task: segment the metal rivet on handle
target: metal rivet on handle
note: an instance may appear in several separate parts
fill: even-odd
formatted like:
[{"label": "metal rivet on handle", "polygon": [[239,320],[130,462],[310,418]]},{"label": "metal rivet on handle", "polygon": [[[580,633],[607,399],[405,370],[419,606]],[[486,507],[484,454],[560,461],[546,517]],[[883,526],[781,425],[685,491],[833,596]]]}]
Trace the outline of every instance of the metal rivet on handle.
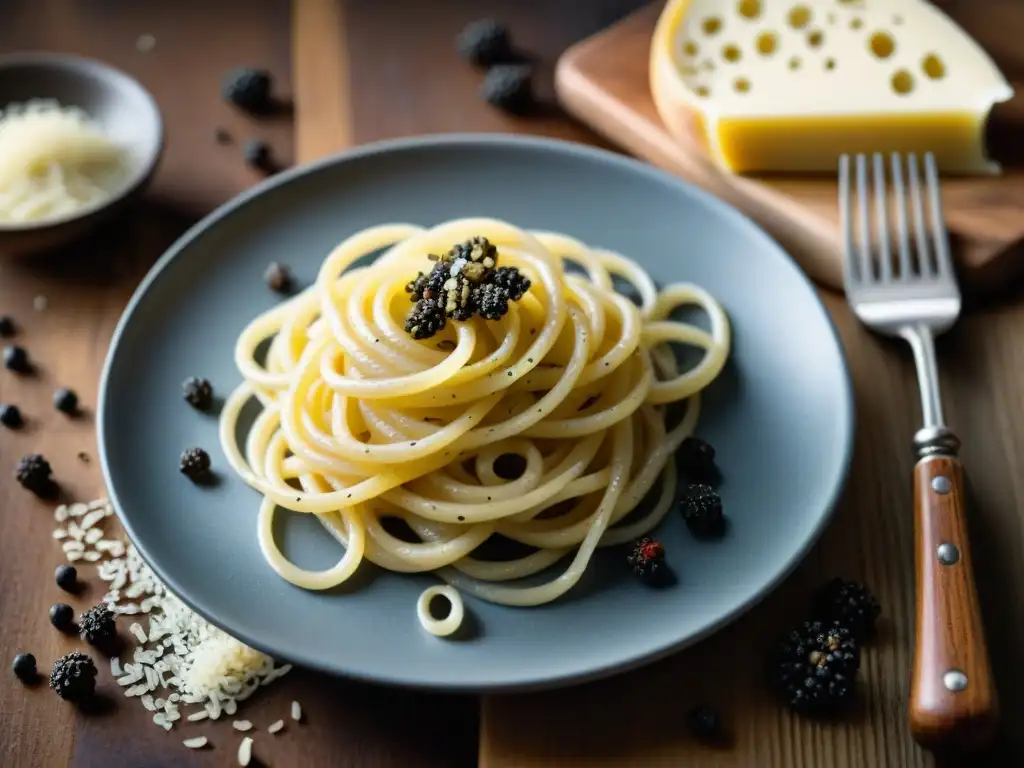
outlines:
[{"label": "metal rivet on handle", "polygon": [[954,544],[948,543],[942,543],[937,549],[937,555],[940,562],[944,565],[954,565],[959,559],[960,554],[958,549]]},{"label": "metal rivet on handle", "polygon": [[944,476],[937,476],[932,480],[931,485],[932,489],[937,493],[942,494],[947,494],[951,489],[951,484],[948,478]]},{"label": "metal rivet on handle", "polygon": [[968,678],[963,672],[954,669],[946,672],[943,677],[944,686],[949,690],[953,692],[957,692],[965,690],[968,684]]}]

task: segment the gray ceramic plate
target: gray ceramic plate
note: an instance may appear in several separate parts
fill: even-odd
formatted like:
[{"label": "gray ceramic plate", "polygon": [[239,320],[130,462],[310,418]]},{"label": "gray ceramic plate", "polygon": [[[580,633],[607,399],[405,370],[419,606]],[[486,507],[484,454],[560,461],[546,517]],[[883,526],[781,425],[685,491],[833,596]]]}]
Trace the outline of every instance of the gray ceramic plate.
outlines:
[{"label": "gray ceramic plate", "polygon": [[[851,389],[839,341],[811,285],[779,247],[745,217],[704,193],[637,162],[605,152],[554,141],[493,136],[446,136],[373,145],[282,174],[241,196],[194,227],[162,258],[140,287],[117,328],[102,380],[99,421],[100,450],[112,500],[131,538],[168,586],[200,613],[251,645],[306,666],[380,682],[439,688],[485,690],[549,686],[605,675],[665,654],[712,632],[763,597],[805,554],[825,525],[848,468],[854,429]],[[707,394],[699,432],[716,446],[725,480],[721,492],[732,527],[718,543],[697,543],[673,513],[660,532],[680,581],[675,587],[653,592],[631,578],[620,551],[602,551],[582,583],[565,598],[542,608],[518,609],[467,601],[474,629],[466,639],[446,642],[422,632],[415,615],[416,598],[433,577],[389,574],[366,565],[355,584],[327,593],[304,592],[283,581],[263,562],[256,538],[257,494],[232,475],[218,445],[216,419],[193,411],[181,400],[181,381],[191,375],[207,376],[223,394],[240,380],[231,358],[236,336],[253,316],[276,303],[260,277],[272,259],[290,263],[303,283],[312,282],[322,259],[337,242],[360,228],[390,220],[428,224],[469,215],[500,217],[527,228],[554,229],[634,257],[660,282],[688,280],[708,288],[721,300],[734,325],[734,347],[730,364]],[[281,531],[286,553],[306,567],[326,567],[340,555],[335,543],[309,515],[291,515]],[[176,470],[179,453],[190,445],[207,446],[224,481],[213,489],[193,486]]]}]

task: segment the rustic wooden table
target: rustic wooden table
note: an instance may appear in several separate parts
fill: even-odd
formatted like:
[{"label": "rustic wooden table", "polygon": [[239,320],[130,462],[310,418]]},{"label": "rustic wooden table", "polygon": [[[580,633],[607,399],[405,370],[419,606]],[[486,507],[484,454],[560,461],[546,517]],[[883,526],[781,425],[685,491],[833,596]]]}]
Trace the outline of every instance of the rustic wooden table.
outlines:
[{"label": "rustic wooden table", "polygon": [[[838,296],[824,295],[846,345],[857,392],[859,426],[854,467],[843,502],[821,543],[780,589],[747,616],[706,642],[653,666],[591,685],[547,693],[484,699],[478,742],[476,700],[400,692],[295,673],[246,705],[246,716],[273,720],[293,697],[303,702],[309,722],[289,735],[259,742],[266,765],[290,765],[327,766],[457,766],[477,763],[488,768],[532,766],[718,766],[722,768],[891,768],[936,764],[909,739],[904,718],[913,628],[912,540],[909,439],[918,418],[916,386],[906,350],[872,337],[858,326]],[[452,50],[452,35],[467,21],[485,14],[508,20],[519,42],[542,59],[541,93],[550,98],[550,65],[561,50],[643,3],[639,0],[529,1],[300,0],[291,15],[286,0],[212,3],[188,0],[166,5],[7,0],[0,32],[0,51],[45,48],[100,57],[138,76],[157,96],[168,124],[168,153],[145,205],[117,227],[45,264],[0,263],[0,310],[19,318],[24,343],[43,366],[39,379],[23,381],[0,375],[0,400],[19,402],[32,420],[24,434],[0,433],[0,466],[10,466],[28,449],[46,452],[75,496],[91,499],[102,491],[98,468],[75,458],[80,450],[95,455],[90,419],[70,422],[51,410],[51,388],[72,385],[90,408],[95,403],[97,374],[113,325],[139,277],[188,223],[256,180],[233,150],[214,145],[212,127],[223,124],[239,137],[266,136],[281,160],[307,160],[356,143],[394,136],[457,130],[534,132],[598,144],[596,137],[552,110],[530,120],[505,118],[476,101],[478,75],[458,61]],[[975,495],[971,518],[979,581],[1006,727],[991,755],[973,760],[972,765],[1012,766],[1024,763],[1024,734],[1011,726],[1024,719],[1024,533],[1024,394],[1024,305],[1017,301],[976,308],[939,345],[950,420],[961,436]],[[801,721],[778,708],[761,689],[758,661],[767,639],[796,619],[808,589],[833,573],[864,580],[877,591],[886,609],[881,638],[865,657],[861,702],[850,720],[828,725]],[[106,717],[79,716],[44,690],[26,691],[9,676],[0,686],[0,764],[14,766],[164,766],[232,764],[224,750],[187,754],[173,737],[152,726],[142,708],[121,699]],[[60,553],[49,537],[48,506],[31,500],[9,479],[0,484],[0,516],[5,551],[0,566],[0,650],[31,649],[45,666],[68,646],[47,624],[46,608],[61,596],[51,578]],[[295,120],[253,125],[232,114],[218,99],[219,74],[240,62],[268,66],[295,99]],[[710,750],[687,737],[683,713],[696,702],[720,709],[734,738],[729,748]],[[156,39],[151,52],[136,51],[136,38],[147,33]],[[32,309],[37,295],[49,298],[45,311]]]}]

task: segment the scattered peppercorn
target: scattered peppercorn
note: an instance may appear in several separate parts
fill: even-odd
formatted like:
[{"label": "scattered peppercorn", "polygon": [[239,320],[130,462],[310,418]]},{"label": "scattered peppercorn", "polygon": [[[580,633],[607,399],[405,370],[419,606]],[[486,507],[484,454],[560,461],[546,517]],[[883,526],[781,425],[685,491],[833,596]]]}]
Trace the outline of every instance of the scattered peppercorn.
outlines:
[{"label": "scattered peppercorn", "polygon": [[724,531],[724,521],[721,497],[709,486],[704,484],[691,484],[686,489],[680,502],[683,518],[691,532],[697,537],[708,537],[721,535]]},{"label": "scattered peppercorn", "polygon": [[49,613],[49,617],[52,625],[61,632],[69,632],[73,627],[73,610],[69,604],[58,603],[51,606]]},{"label": "scattered peppercorn", "polygon": [[210,471],[211,463],[209,454],[201,448],[195,447],[185,450],[181,455],[179,463],[179,468],[181,472],[195,482],[201,481],[207,477]]},{"label": "scattered peppercorn", "polygon": [[470,23],[457,35],[456,46],[461,57],[475,65],[488,66],[511,60],[512,56],[509,33],[504,25],[494,19],[482,19]]},{"label": "scattered peppercorn", "polygon": [[221,87],[222,98],[245,111],[253,113],[266,113],[272,104],[271,97],[272,78],[267,70],[246,67],[233,69],[226,73],[222,80]]},{"label": "scattered peppercorn", "polygon": [[861,584],[836,577],[824,585],[817,593],[812,601],[811,616],[821,621],[836,622],[848,629],[857,640],[862,641],[872,636],[875,631],[875,623],[881,612],[881,606],[868,588]]},{"label": "scattered peppercorn", "polygon": [[707,442],[699,438],[691,436],[686,438],[680,446],[677,453],[677,461],[680,468],[690,482],[711,485],[715,485],[721,477],[715,461],[716,450]]},{"label": "scattered peppercorn", "polygon": [[801,713],[822,715],[834,712],[852,699],[855,692],[856,676],[860,663],[860,649],[849,630],[834,623],[804,622],[800,627],[791,632],[778,644],[770,661],[770,682],[774,691],[794,710]]},{"label": "scattered peppercorn", "polygon": [[275,292],[285,294],[290,293],[294,285],[294,279],[289,268],[285,265],[275,262],[271,262],[268,266],[264,273],[264,279],[268,287]]},{"label": "scattered peppercorn", "polygon": [[77,413],[79,403],[77,394],[72,390],[65,388],[59,388],[54,392],[53,399],[54,406],[57,410],[69,415],[73,415]]},{"label": "scattered peppercorn", "polygon": [[269,145],[266,141],[259,139],[252,139],[246,141],[243,145],[243,159],[248,166],[255,169],[265,171],[271,171],[273,167],[271,159],[271,150]]},{"label": "scattered peppercorn", "polygon": [[57,586],[63,590],[72,593],[76,591],[78,587],[77,576],[77,571],[75,567],[67,564],[62,564],[57,567],[55,571],[55,578]]},{"label": "scattered peppercorn", "polygon": [[13,336],[17,330],[13,320],[10,316],[4,315],[0,317],[0,336],[5,338]]},{"label": "scattered peppercorn", "polygon": [[219,144],[227,144],[231,142],[232,138],[230,133],[223,126],[217,126],[214,130],[214,135],[215,141]]},{"label": "scattered peppercorn", "polygon": [[417,302],[407,317],[405,329],[413,338],[418,340],[431,337],[444,328],[446,324],[446,316],[443,307],[438,304],[437,300],[424,298]]},{"label": "scattered peppercorn", "polygon": [[213,389],[211,384],[206,378],[190,377],[183,382],[182,386],[185,400],[192,406],[198,410],[202,411],[206,411],[211,408],[213,399]]},{"label": "scattered peppercorn", "polygon": [[706,706],[699,706],[690,710],[686,716],[686,722],[691,733],[697,738],[706,741],[713,740],[721,736],[721,725],[718,713]]},{"label": "scattered peppercorn", "polygon": [[10,429],[19,429],[23,424],[23,418],[17,405],[9,404],[0,404],[0,424]]},{"label": "scattered peppercorn", "polygon": [[81,462],[86,464],[90,463],[90,457],[88,453],[81,450],[77,455],[77,457]]},{"label": "scattered peppercorn", "polygon": [[4,367],[11,371],[19,373],[28,373],[31,369],[28,354],[24,348],[16,345],[11,345],[4,348],[3,355],[3,359]]},{"label": "scattered peppercorn", "polygon": [[668,568],[664,560],[664,547],[659,541],[650,537],[645,537],[636,541],[627,557],[627,561],[633,570],[634,574],[647,584],[660,585],[666,581],[668,574]]},{"label": "scattered peppercorn", "polygon": [[95,683],[97,672],[96,665],[88,655],[76,651],[59,658],[54,664],[50,672],[49,685],[61,698],[77,703],[81,703],[91,698],[95,691]]},{"label": "scattered peppercorn", "polygon": [[480,87],[480,97],[493,106],[511,114],[521,115],[529,110],[533,103],[532,72],[530,66],[519,64],[500,64],[491,68],[486,74]]},{"label": "scattered peppercorn", "polygon": [[106,651],[114,649],[118,644],[118,638],[115,617],[114,613],[104,604],[99,604],[82,614],[79,619],[79,632],[82,640],[93,646]]},{"label": "scattered peppercorn", "polygon": [[43,498],[50,496],[55,487],[52,478],[52,469],[48,461],[41,454],[30,454],[20,458],[15,471],[15,476],[18,482],[26,489]]},{"label": "scattered peppercorn", "polygon": [[16,655],[13,660],[12,665],[13,672],[18,679],[24,683],[31,683],[35,681],[38,675],[36,658],[32,654],[23,652]]}]

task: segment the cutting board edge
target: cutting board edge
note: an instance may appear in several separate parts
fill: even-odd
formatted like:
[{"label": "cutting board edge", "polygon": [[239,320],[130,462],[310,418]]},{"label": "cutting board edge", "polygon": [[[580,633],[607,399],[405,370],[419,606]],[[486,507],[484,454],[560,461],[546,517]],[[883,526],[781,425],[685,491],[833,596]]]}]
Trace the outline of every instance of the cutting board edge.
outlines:
[{"label": "cutting board edge", "polygon": [[[567,49],[558,60],[555,69],[555,91],[564,109],[594,131],[630,154],[703,189],[737,208],[764,229],[792,256],[815,282],[832,289],[842,289],[842,276],[837,234],[831,225],[797,202],[751,180],[724,174],[709,161],[691,157],[684,163],[677,155],[682,150],[661,124],[651,123],[645,116],[625,106],[594,82],[580,67],[580,62],[621,25],[636,24],[636,17],[650,12],[642,9],[615,25]],[[784,222],[782,215],[794,220]],[[615,120],[605,119],[614,114]]]}]

